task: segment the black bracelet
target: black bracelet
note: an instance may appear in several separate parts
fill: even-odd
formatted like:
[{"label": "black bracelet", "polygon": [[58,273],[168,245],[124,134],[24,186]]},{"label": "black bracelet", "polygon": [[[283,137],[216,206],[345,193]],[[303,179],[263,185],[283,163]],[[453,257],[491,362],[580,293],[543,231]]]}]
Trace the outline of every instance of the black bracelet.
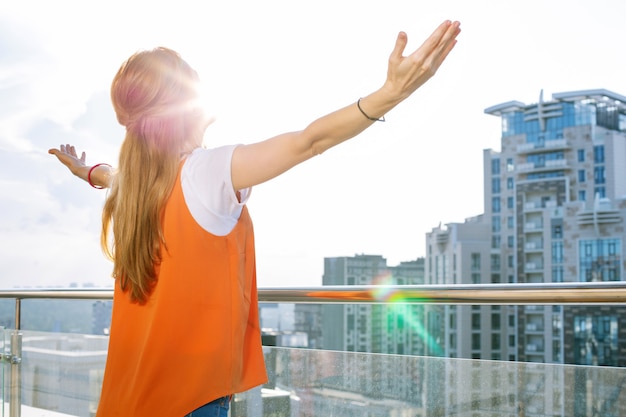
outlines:
[{"label": "black bracelet", "polygon": [[375,118],[371,117],[365,113],[363,109],[361,108],[360,103],[361,98],[359,98],[357,102],[357,107],[366,118],[372,121],[385,122],[385,117],[383,116],[380,118]]}]

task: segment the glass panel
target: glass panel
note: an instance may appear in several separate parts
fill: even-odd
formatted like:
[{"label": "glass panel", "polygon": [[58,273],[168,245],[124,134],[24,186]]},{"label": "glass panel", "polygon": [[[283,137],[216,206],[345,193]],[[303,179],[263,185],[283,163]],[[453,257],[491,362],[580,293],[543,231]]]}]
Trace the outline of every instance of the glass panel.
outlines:
[{"label": "glass panel", "polygon": [[[622,306],[520,306],[515,308],[504,306],[458,305],[444,309],[436,306],[427,314],[419,314],[408,320],[409,305],[384,303],[369,311],[366,304],[349,304],[344,307],[354,316],[371,317],[372,324],[360,330],[359,319],[351,332],[358,332],[358,340],[398,354],[307,349],[268,346],[264,348],[269,384],[236,395],[232,402],[231,417],[385,416],[564,416],[592,415],[595,409],[603,416],[626,415],[626,403],[618,401],[626,389],[626,367],[619,367],[619,349],[625,314]],[[22,415],[46,417],[93,416],[97,407],[107,352],[108,336],[102,332],[108,325],[104,322],[92,327],[93,334],[50,332],[23,330],[21,374]],[[286,338],[275,338],[280,345],[304,346],[305,342],[293,340],[296,334],[308,335],[309,346],[323,346],[312,308],[310,317],[303,315],[299,322],[308,317],[311,325],[307,333],[285,331]],[[10,365],[3,365],[3,415],[8,415]],[[406,354],[418,338],[423,341],[421,353],[439,353],[442,357],[427,357],[420,353]],[[8,328],[0,339],[2,351],[8,353],[12,331]],[[459,329],[470,328],[475,313],[481,329],[466,336]],[[109,314],[108,306],[96,303],[95,318]],[[533,361],[580,363],[576,365],[541,363]],[[58,329],[55,320],[43,324]],[[516,359],[528,362],[512,362],[499,359]],[[449,333],[439,332],[448,325]],[[475,334],[476,349],[471,349]],[[449,355],[464,356],[460,358],[444,357]]]},{"label": "glass panel", "polygon": [[1,394],[0,403],[1,416],[4,417],[5,413],[5,386],[7,386],[7,382],[5,378],[5,369],[7,365],[6,357],[7,351],[7,345],[8,345],[5,341],[5,330],[4,326],[0,326],[0,375],[0,390]]},{"label": "glass panel", "polygon": [[465,415],[496,416],[521,415],[520,410],[525,410],[525,415],[542,415],[559,416],[588,415],[587,410],[600,409],[604,416],[622,415],[625,406],[619,402],[619,394],[625,387],[626,369],[613,367],[595,367],[482,360],[471,360],[281,348],[265,348],[270,381],[267,385],[235,396],[231,406],[231,417],[254,416],[359,416],[450,416]]},{"label": "glass panel", "polygon": [[51,410],[55,413],[37,414],[45,417],[76,416],[90,417],[94,415],[97,407],[108,346],[108,337],[103,335],[93,335],[23,331],[21,373],[23,409]]},{"label": "glass panel", "polygon": [[[302,417],[327,415],[338,416],[391,416],[476,415],[485,416],[518,415],[522,407],[530,415],[570,416],[583,415],[590,407],[603,410],[605,416],[618,415],[625,410],[618,400],[626,379],[626,368],[582,366],[393,355],[287,348],[265,347],[269,384],[235,396],[231,405],[231,417],[277,416]],[[96,409],[106,356],[108,338],[104,336],[36,332],[27,331],[23,338],[22,385],[23,409],[54,410],[38,416],[92,416]]]}]

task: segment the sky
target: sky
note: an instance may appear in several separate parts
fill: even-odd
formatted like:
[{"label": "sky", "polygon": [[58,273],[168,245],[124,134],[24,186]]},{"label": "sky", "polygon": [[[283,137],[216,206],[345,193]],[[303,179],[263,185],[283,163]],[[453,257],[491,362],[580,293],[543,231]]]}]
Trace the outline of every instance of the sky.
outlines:
[{"label": "sky", "polygon": [[116,121],[108,96],[111,80],[122,62],[137,50],[159,46],[175,49],[198,71],[209,99],[209,109],[216,119],[205,135],[206,146],[256,142],[287,131],[299,130],[318,117],[357,100],[380,87],[384,83],[387,60],[399,31],[408,33],[407,52],[413,52],[443,19],[460,20],[462,29],[456,48],[429,82],[361,135],[254,189],[248,205],[255,225],[259,287],[296,287],[321,285],[324,257],[382,254],[390,267],[425,255],[425,234],[441,224],[460,222],[483,213],[483,149],[500,150],[500,119],[483,113],[485,108],[515,99],[529,105],[558,92],[603,88],[626,95],[626,3],[621,0],[528,0],[523,2],[499,0],[439,0],[430,2],[401,0],[232,1],[228,2],[160,1],[25,1],[3,3],[0,15],[0,288],[80,285],[111,286],[111,263],[104,258],[99,245],[101,210],[107,192],[93,189],[72,174],[46,151],[67,142],[86,152],[88,165],[104,161],[115,165],[124,130]]}]

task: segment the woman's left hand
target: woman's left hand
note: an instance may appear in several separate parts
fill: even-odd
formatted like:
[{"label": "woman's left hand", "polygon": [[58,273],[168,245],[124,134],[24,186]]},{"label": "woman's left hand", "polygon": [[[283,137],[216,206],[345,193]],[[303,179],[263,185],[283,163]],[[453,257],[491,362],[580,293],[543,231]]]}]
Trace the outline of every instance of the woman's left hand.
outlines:
[{"label": "woman's left hand", "polygon": [[48,153],[53,155],[57,157],[60,162],[62,163],[75,175],[82,178],[82,174],[85,170],[87,168],[86,163],[86,153],[82,151],[80,158],[78,156],[75,147],[72,145],[67,144],[65,145],[61,144],[59,149],[53,148],[49,149]]}]

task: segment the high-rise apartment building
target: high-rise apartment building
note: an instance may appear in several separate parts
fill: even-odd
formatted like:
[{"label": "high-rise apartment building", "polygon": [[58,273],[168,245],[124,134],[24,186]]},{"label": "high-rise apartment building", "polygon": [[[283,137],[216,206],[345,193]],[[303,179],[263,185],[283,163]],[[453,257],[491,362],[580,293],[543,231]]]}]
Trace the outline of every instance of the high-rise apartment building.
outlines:
[{"label": "high-rise apartment building", "polygon": [[[602,89],[558,93],[546,102],[541,92],[538,102],[533,104],[512,101],[486,108],[484,113],[502,118],[501,151],[484,150],[484,213],[463,223],[434,228],[426,237],[425,280],[430,284],[531,283],[614,281],[625,281],[626,252],[626,97]],[[458,306],[439,307],[441,326],[430,329],[431,336],[441,339],[447,357],[515,360],[533,362],[593,365],[626,366],[626,306],[581,306],[539,305],[511,306]],[[570,411],[587,409],[593,382],[584,378],[569,381],[563,372],[553,372],[548,382],[544,373],[525,372],[516,379],[520,394],[519,400],[529,407],[525,410],[533,415],[572,415]],[[540,387],[547,383],[573,389],[573,403],[562,398],[548,398]],[[462,392],[454,387],[447,387],[453,392]]]},{"label": "high-rise apartment building", "polygon": [[[625,280],[626,194],[626,97],[606,90],[587,90],[553,94],[552,100],[544,101],[542,92],[537,103],[529,104],[512,101],[486,108],[484,113],[502,118],[501,151],[484,150],[484,213],[463,223],[437,227],[426,235],[427,253],[425,270],[426,282],[432,284],[529,283],[611,281]],[[445,337],[445,355],[456,357],[517,360],[533,362],[587,364],[626,366],[626,349],[619,347],[618,340],[626,340],[626,308],[619,306],[598,308],[575,306],[530,305],[515,307],[507,306],[473,307],[471,312],[458,313],[466,306],[447,306],[439,332]]]},{"label": "high-rise apartment building", "polygon": [[[606,90],[587,90],[553,94],[552,100],[544,102],[542,93],[537,104],[528,105],[515,101],[486,108],[485,113],[500,117],[502,121],[501,151],[484,150],[485,220],[491,224],[492,250],[500,259],[498,272],[505,282],[530,283],[560,282],[620,281],[625,279],[624,272],[626,249],[624,245],[626,213],[626,97]],[[517,317],[517,358],[526,361],[626,366],[626,349],[619,350],[618,339],[626,341],[626,308],[538,306],[519,306]]]}]

